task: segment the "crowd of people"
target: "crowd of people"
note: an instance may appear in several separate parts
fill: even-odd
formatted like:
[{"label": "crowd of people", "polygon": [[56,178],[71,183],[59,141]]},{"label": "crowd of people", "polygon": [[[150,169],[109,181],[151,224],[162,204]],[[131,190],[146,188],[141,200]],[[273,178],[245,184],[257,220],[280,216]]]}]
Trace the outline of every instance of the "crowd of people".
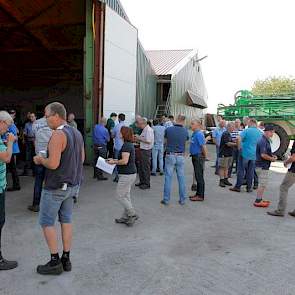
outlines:
[{"label": "crowd of people", "polygon": [[[203,202],[205,198],[205,179],[204,175],[205,163],[208,159],[207,142],[209,138],[204,135],[203,121],[196,118],[187,123],[185,115],[171,116],[166,116],[150,121],[146,118],[137,115],[134,122],[130,125],[126,124],[126,114],[112,113],[108,119],[102,117],[93,129],[93,178],[103,182],[108,179],[105,172],[96,166],[99,157],[104,158],[107,163],[115,166],[112,179],[116,185],[116,197],[123,209],[122,215],[114,221],[131,227],[140,218],[132,203],[131,192],[133,185],[142,190],[149,190],[151,186],[151,177],[165,176],[161,205],[168,206],[170,201],[174,170],[176,172],[179,189],[179,205],[184,206],[188,197],[185,173],[185,158],[188,153],[191,158],[194,172],[192,190],[196,191],[188,199],[193,202]],[[70,256],[72,237],[72,220],[73,204],[77,199],[82,181],[83,162],[85,158],[83,138],[71,113],[67,117],[65,108],[62,104],[55,102],[46,106],[44,117],[37,120],[35,114],[31,113],[24,129],[26,154],[25,169],[34,169],[35,181],[32,205],[27,209],[39,213],[39,221],[50,252],[50,262],[37,267],[38,274],[60,274],[64,271],[71,271],[72,267]],[[216,149],[215,173],[219,176],[219,186],[223,189],[227,187],[238,194],[244,184],[248,193],[256,189],[257,193],[253,206],[260,207],[268,207],[270,203],[262,197],[268,185],[270,164],[278,159],[272,152],[270,142],[274,132],[274,126],[256,122],[254,118],[245,117],[242,123],[238,118],[233,122],[227,122],[219,115],[217,128],[211,133]],[[0,131],[2,138],[0,142],[0,242],[2,230],[5,220],[5,192],[21,189],[15,162],[16,155],[19,151],[18,144],[18,130],[14,123],[15,111],[0,111]],[[288,171],[280,187],[280,197],[278,209],[266,213],[275,216],[285,216],[288,189],[295,183],[295,142],[290,155],[284,162]],[[57,217],[61,225],[63,252],[61,258],[58,253],[57,233],[54,225]],[[2,256],[0,244],[0,271],[17,267],[17,262],[5,260]],[[10,188],[6,188],[6,162],[12,175],[14,185]],[[237,176],[234,186],[230,180],[234,172]],[[185,148],[189,141],[189,150]],[[295,210],[290,215],[295,217]],[[190,122],[190,128],[186,127]]]}]

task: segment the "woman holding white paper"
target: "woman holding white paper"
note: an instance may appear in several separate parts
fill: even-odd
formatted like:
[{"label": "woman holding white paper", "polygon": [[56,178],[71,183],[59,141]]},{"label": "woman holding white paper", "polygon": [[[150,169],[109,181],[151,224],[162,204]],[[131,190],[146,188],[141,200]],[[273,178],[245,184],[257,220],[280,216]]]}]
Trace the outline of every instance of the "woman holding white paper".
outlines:
[{"label": "woman holding white paper", "polygon": [[119,180],[117,186],[116,193],[117,199],[121,204],[124,208],[124,211],[122,217],[118,219],[115,219],[116,223],[123,223],[131,227],[138,218],[138,217],[132,204],[130,195],[131,187],[136,179],[135,151],[133,143],[134,136],[133,131],[131,128],[123,126],[120,131],[121,135],[120,135],[124,142],[122,147],[119,153],[118,160],[112,159],[108,160],[108,164],[116,164],[118,170],[119,176]]}]

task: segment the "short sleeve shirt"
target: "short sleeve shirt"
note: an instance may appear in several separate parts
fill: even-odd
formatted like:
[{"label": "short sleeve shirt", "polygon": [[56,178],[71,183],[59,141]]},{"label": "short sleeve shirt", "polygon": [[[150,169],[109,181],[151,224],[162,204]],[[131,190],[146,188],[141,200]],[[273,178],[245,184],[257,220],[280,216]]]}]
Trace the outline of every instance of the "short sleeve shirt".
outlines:
[{"label": "short sleeve shirt", "polygon": [[256,152],[256,167],[259,167],[263,169],[264,170],[269,170],[271,163],[271,161],[266,160],[261,157],[262,154],[267,154],[268,156],[272,156],[271,146],[269,141],[266,136],[263,135],[263,136],[259,141],[257,145]]},{"label": "short sleeve shirt", "polygon": [[220,145],[219,150],[219,157],[231,157],[233,154],[233,147],[227,145],[227,143],[228,143],[232,142],[232,138],[231,134],[227,131],[224,131],[221,137]]},{"label": "short sleeve shirt", "polygon": [[128,153],[130,154],[128,163],[126,164],[128,165],[117,165],[118,171],[119,174],[123,174],[127,175],[134,174],[136,173],[135,156],[135,150],[134,145],[130,142],[124,142],[124,143],[119,153],[118,159],[121,160],[122,158],[122,153]]},{"label": "short sleeve shirt", "polygon": [[242,140],[242,156],[244,159],[251,160],[256,160],[256,149],[258,141],[261,139],[262,135],[261,131],[258,128],[254,127],[250,127],[242,131],[240,135]]},{"label": "short sleeve shirt", "polygon": [[[0,162],[0,194],[1,192],[2,194],[6,187],[6,163],[1,161]],[[4,152],[6,151],[6,147],[3,142],[1,138],[0,139],[0,152]]]},{"label": "short sleeve shirt", "polygon": [[[20,153],[19,145],[18,144],[18,140],[14,141],[12,148],[12,152],[13,154],[17,154]],[[18,130],[15,124],[13,124],[9,127],[8,132],[8,133],[12,133],[13,135],[17,137],[18,133]],[[2,140],[6,140],[7,137],[6,134],[4,135],[2,135]]]},{"label": "short sleeve shirt", "polygon": [[112,135],[114,136],[114,149],[119,151],[122,147],[123,143],[123,141],[120,136],[120,133],[122,126],[125,126],[125,123],[123,122],[118,123],[115,127],[114,127],[112,131]]},{"label": "short sleeve shirt", "polygon": [[52,135],[52,129],[48,126],[46,118],[43,117],[35,121],[32,128],[35,138],[35,150],[36,154],[37,154],[42,151],[47,151],[48,147],[48,143]]},{"label": "short sleeve shirt", "polygon": [[189,138],[189,134],[186,128],[181,125],[175,124],[174,126],[170,127],[167,128],[165,132],[165,136],[167,139],[166,152],[169,153],[184,153],[185,151],[185,144],[186,142]]},{"label": "short sleeve shirt", "polygon": [[140,136],[143,140],[150,142],[151,143],[148,143],[140,142],[140,149],[149,150],[151,150],[153,148],[154,142],[154,132],[152,128],[148,125],[143,129],[143,130]]},{"label": "short sleeve shirt", "polygon": [[218,127],[217,128],[213,130],[212,135],[213,138],[215,139],[217,147],[218,146],[220,146],[221,137],[224,131],[226,131],[226,128],[222,128]]},{"label": "short sleeve shirt", "polygon": [[162,146],[164,143],[165,129],[166,131],[165,127],[160,125],[157,125],[153,127],[154,133],[154,142],[155,146]]},{"label": "short sleeve shirt", "polygon": [[[295,162],[293,162],[289,170],[289,172],[295,173]],[[293,145],[291,151],[291,155],[295,154],[295,142],[294,140]]]},{"label": "short sleeve shirt", "polygon": [[202,145],[203,147],[206,143],[205,137],[202,131],[198,130],[196,131],[194,131],[191,138],[190,150],[190,154],[193,155],[200,155],[202,152]]}]

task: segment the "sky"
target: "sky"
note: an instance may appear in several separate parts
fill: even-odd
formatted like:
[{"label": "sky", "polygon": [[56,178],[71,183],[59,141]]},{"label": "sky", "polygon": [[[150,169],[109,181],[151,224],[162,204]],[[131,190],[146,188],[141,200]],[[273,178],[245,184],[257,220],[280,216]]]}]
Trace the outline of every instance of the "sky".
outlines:
[{"label": "sky", "polygon": [[264,79],[270,76],[295,76],[295,40],[294,36],[295,22],[294,12],[295,8],[295,0],[178,0],[120,0],[131,22],[138,30],[139,37],[145,49],[198,49],[200,57],[207,55],[209,57],[201,62],[204,77],[209,97],[209,112],[216,112],[217,103],[229,104],[233,103],[234,92],[243,89],[250,89],[256,79]]}]

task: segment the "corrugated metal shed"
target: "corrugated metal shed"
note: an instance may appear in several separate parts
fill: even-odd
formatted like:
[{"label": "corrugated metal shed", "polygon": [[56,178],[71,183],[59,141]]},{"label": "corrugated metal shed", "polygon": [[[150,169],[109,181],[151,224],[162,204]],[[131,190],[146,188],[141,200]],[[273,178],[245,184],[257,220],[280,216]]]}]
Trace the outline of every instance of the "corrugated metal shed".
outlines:
[{"label": "corrugated metal shed", "polygon": [[194,50],[192,49],[186,49],[184,50],[154,50],[146,51],[155,71],[158,76],[162,75],[166,75],[173,74],[172,70],[186,57],[191,54]]}]

